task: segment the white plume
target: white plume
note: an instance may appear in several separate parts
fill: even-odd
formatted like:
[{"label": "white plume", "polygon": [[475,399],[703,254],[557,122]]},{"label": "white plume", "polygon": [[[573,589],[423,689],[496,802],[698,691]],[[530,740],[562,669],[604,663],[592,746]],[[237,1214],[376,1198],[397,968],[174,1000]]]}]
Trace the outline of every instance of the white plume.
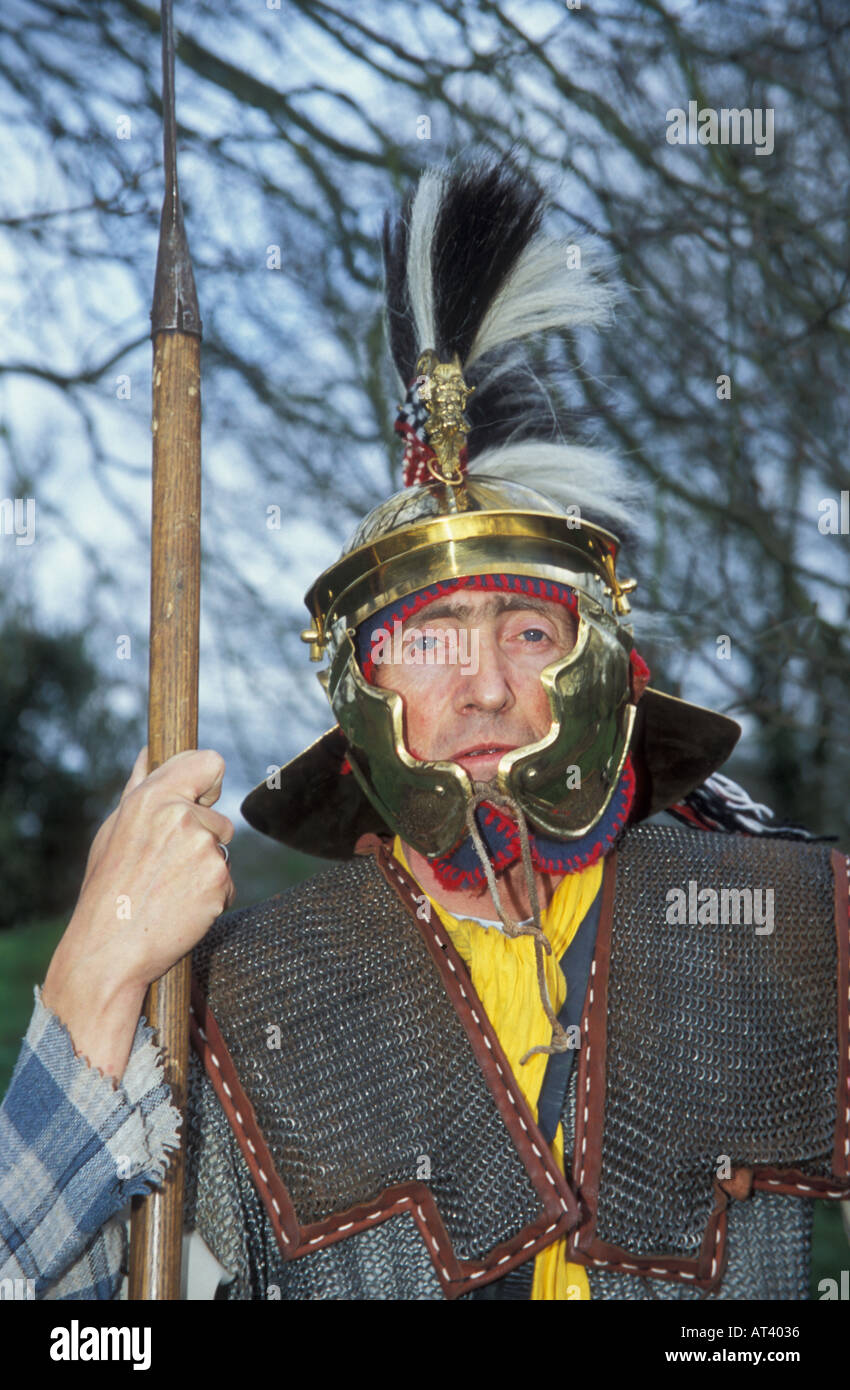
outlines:
[{"label": "white plume", "polygon": [[583,518],[621,535],[633,528],[635,515],[643,500],[641,489],[631,481],[620,463],[606,452],[592,448],[530,440],[508,443],[483,452],[469,464],[469,474],[497,477],[533,488],[560,506],[577,505]]},{"label": "white plume", "polygon": [[575,245],[565,240],[554,240],[540,233],[526,248],[491,305],[473,342],[466,365],[470,364],[492,349],[536,333],[587,324],[598,325],[608,321],[615,296],[613,289],[596,278],[584,267],[571,265],[570,252],[575,250]]},{"label": "white plume", "polygon": [[432,269],[432,250],[435,231],[445,191],[445,179],[441,170],[431,169],[424,173],[420,179],[410,213],[407,265],[407,283],[419,349],[432,345],[436,339],[434,311],[434,285]]}]

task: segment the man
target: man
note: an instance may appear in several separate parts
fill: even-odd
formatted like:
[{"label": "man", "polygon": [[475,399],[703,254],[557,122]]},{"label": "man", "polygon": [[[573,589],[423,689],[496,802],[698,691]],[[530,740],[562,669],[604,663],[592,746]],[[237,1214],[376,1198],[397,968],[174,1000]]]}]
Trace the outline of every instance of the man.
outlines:
[{"label": "man", "polygon": [[[269,902],[220,918],[233,893],[224,854],[233,827],[214,810],[224,768],[215,753],[183,753],[147,777],[141,754],[119,807],[95,839],[78,907],[52,962],[1,1118],[3,1274],[30,1277],[51,1297],[115,1295],[125,1256],[121,1204],[162,1177],[177,1128],[154,1045],[138,1018],[147,984],[195,947],[186,1214],[194,1295],[258,1298],[769,1298],[806,1297],[811,1197],[849,1193],[847,861],[786,831],[771,836],[764,813],[715,773],[739,734],[733,721],[658,693],[634,645],[613,525],[628,530],[623,481],[606,456],[563,444],[563,420],[526,340],[604,316],[607,292],[543,231],[541,193],[504,164],[424,175],[402,218],[385,232],[389,336],[405,398],[396,424],[405,441],[405,488],[365,518],[341,557],[308,592],[310,656],[330,658],[321,675],[338,725],[248,797],[242,811],[258,830],[336,861],[324,874]],[[116,928],[117,900],[131,904],[131,920]],[[679,820],[645,824],[671,807]]]}]

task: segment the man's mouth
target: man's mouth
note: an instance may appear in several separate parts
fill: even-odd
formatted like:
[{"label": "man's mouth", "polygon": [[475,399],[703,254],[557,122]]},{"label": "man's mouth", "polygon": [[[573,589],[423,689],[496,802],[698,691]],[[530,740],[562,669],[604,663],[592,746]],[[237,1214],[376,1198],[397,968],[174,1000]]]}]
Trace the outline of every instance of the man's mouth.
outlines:
[{"label": "man's mouth", "polygon": [[476,771],[489,762],[497,763],[505,753],[514,751],[523,744],[513,744],[486,743],[482,742],[452,753],[426,755],[419,751],[411,748],[411,755],[421,761],[454,761],[464,766],[468,764]]},{"label": "man's mouth", "polygon": [[479,770],[489,763],[498,763],[503,755],[520,745],[487,744],[481,743],[470,747],[464,750],[460,750],[451,755],[451,760],[457,762],[467,770]]},{"label": "man's mouth", "polygon": [[515,746],[511,745],[489,744],[481,744],[457,752],[452,755],[453,759],[456,760],[461,757],[472,757],[512,751]]}]

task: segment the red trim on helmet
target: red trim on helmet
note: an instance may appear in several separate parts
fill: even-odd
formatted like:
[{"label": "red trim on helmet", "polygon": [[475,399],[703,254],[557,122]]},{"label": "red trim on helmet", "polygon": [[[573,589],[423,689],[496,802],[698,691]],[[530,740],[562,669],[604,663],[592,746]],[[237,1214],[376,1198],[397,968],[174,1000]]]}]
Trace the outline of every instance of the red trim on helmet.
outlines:
[{"label": "red trim on helmet", "polygon": [[630,678],[631,695],[633,703],[637,703],[641,697],[649,682],[651,675],[650,668],[634,647],[630,653],[630,665],[631,669]]}]

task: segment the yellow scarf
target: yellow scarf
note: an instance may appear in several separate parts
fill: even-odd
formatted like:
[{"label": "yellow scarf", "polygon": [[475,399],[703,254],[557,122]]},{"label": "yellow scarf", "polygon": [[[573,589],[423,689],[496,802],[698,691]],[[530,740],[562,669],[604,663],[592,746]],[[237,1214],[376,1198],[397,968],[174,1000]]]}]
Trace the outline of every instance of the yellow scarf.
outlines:
[{"label": "yellow scarf", "polygon": [[[551,1028],[540,999],[533,939],[529,935],[512,938],[496,927],[488,928],[470,919],[456,919],[445,907],[426,895],[449,933],[455,947],[470,972],[471,980],[536,1120],[538,1099],[548,1061],[547,1054],[536,1053],[522,1066],[519,1059],[532,1047],[551,1042]],[[602,880],[602,861],[580,872],[566,875],[556,889],[549,906],[541,915],[541,923],[553,949],[544,959],[547,988],[554,1013],[558,1013],[566,998],[566,982],[559,963],[595,898]],[[532,1300],[590,1299],[590,1292],[585,1267],[567,1262],[565,1237],[540,1252],[535,1259]],[[562,1127],[559,1123],[551,1148],[562,1173],[564,1168]],[[403,852],[400,838],[396,835],[392,852],[414,878]]]}]

